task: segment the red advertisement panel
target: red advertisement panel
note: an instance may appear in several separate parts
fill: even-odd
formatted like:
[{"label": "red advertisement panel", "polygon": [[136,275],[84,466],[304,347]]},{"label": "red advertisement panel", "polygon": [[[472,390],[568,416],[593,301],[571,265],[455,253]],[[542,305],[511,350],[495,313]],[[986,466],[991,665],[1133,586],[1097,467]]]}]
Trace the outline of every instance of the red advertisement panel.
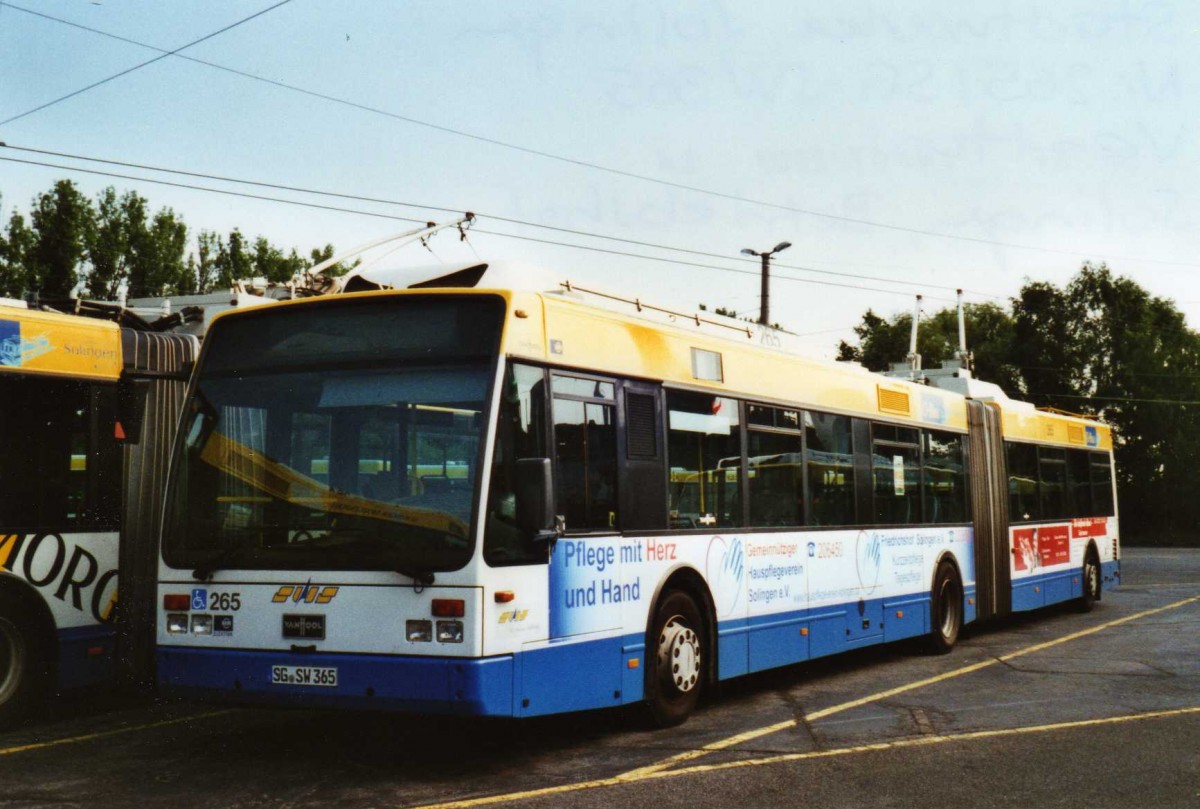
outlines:
[{"label": "red advertisement panel", "polygon": [[1071,533],[1074,538],[1078,538],[1101,537],[1106,535],[1107,531],[1107,519],[1103,517],[1091,518],[1076,519],[1072,521],[1071,529]]},{"label": "red advertisement panel", "polygon": [[1045,526],[1032,528],[1014,529],[1013,534],[1014,566],[1017,571],[1027,570],[1069,562],[1070,556],[1070,527],[1064,526]]}]

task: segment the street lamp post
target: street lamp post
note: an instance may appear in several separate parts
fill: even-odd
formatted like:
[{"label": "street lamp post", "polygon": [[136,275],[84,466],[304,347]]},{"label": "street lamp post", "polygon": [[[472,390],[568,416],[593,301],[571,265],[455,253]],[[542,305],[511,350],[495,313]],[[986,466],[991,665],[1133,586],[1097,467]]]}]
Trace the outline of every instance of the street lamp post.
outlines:
[{"label": "street lamp post", "polygon": [[761,303],[759,323],[765,325],[769,325],[769,266],[770,258],[775,254],[790,247],[792,243],[786,241],[778,243],[772,250],[760,252],[749,248],[741,250],[741,254],[761,257],[762,267],[761,292]]}]

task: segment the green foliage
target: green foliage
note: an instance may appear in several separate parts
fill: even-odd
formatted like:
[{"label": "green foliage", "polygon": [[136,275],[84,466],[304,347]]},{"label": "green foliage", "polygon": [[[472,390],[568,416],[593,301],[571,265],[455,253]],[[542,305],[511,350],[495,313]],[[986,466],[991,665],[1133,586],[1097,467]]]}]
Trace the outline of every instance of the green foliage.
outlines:
[{"label": "green foliage", "polygon": [[0,296],[17,298],[29,287],[28,271],[23,258],[31,252],[33,243],[33,233],[19,212],[13,211],[4,235],[0,235]]},{"label": "green foliage", "polygon": [[[969,345],[974,356],[977,375],[1011,390],[1017,381],[1016,371],[1008,354],[1013,338],[1013,318],[996,304],[967,304],[964,314]],[[837,359],[859,362],[872,371],[885,371],[893,363],[905,361],[910,343],[912,314],[899,314],[889,322],[869,309],[864,315],[862,323],[853,329],[860,340],[857,346],[841,341],[838,347]],[[943,362],[953,358],[958,346],[957,310],[948,307],[921,321],[918,333],[917,349],[925,368],[937,367]]]},{"label": "green foliage", "polygon": [[[1010,395],[1040,406],[1097,416],[1114,427],[1118,475],[1119,504],[1125,539],[1151,543],[1176,541],[1190,535],[1194,544],[1200,524],[1200,498],[1194,497],[1194,470],[1200,467],[1200,335],[1188,329],[1183,316],[1171,301],[1155,297],[1132,280],[1114,275],[1107,266],[1086,263],[1063,288],[1044,282],[1027,282],[1013,302],[1011,314],[992,304],[966,307],[968,341],[975,357],[974,376],[1000,385]],[[906,355],[912,316],[903,313],[888,321],[868,309],[856,331],[859,344],[839,343],[839,359],[858,361],[873,370],[883,370]],[[951,357],[957,344],[956,313],[946,308],[922,323],[917,346],[928,369]]]},{"label": "green foliage", "polygon": [[[123,291],[129,298],[204,293],[232,287],[237,281],[260,277],[275,283],[285,283],[318,261],[334,254],[332,244],[311,250],[312,262],[293,248],[286,253],[260,235],[251,244],[237,227],[225,239],[212,230],[199,230],[193,251],[189,251],[189,230],[182,217],[167,207],[152,213],[149,201],[133,190],[120,194],[112,187],[106,188],[89,201],[71,181],[63,180],[35,198],[28,218],[14,209],[0,238],[0,297],[18,297],[35,292],[46,298],[65,298],[74,293],[100,300],[117,300]],[[342,274],[356,264],[331,267],[330,275]]]},{"label": "green foliage", "polygon": [[90,202],[70,180],[59,180],[50,192],[41,194],[35,199],[31,217],[33,236],[32,243],[23,258],[27,283],[43,295],[50,297],[67,297],[78,283],[87,247],[94,228],[94,210]]}]

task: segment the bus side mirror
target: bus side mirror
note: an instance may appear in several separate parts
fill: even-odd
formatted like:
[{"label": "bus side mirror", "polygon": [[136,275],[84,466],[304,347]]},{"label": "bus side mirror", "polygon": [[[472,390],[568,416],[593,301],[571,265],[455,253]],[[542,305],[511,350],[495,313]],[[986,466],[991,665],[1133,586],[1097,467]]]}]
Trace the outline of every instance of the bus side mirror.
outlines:
[{"label": "bus side mirror", "polygon": [[127,444],[137,444],[140,439],[148,395],[150,390],[151,379],[122,377],[118,383],[117,392],[117,407],[116,418],[117,438]]},{"label": "bus side mirror", "polygon": [[515,465],[516,479],[516,519],[521,531],[535,540],[549,542],[556,540],[562,533],[554,507],[553,477],[551,471],[551,462],[549,458],[528,458],[517,460]]}]

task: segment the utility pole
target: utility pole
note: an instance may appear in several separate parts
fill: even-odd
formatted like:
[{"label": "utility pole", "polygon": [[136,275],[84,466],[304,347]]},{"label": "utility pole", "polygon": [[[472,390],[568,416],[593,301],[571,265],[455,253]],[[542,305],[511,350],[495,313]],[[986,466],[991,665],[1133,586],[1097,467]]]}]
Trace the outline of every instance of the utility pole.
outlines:
[{"label": "utility pole", "polygon": [[790,247],[792,243],[784,241],[779,243],[770,250],[761,252],[748,248],[741,250],[741,254],[761,257],[762,270],[761,287],[761,302],[759,323],[763,325],[770,325],[769,314],[769,265],[771,257],[775,254]]}]

